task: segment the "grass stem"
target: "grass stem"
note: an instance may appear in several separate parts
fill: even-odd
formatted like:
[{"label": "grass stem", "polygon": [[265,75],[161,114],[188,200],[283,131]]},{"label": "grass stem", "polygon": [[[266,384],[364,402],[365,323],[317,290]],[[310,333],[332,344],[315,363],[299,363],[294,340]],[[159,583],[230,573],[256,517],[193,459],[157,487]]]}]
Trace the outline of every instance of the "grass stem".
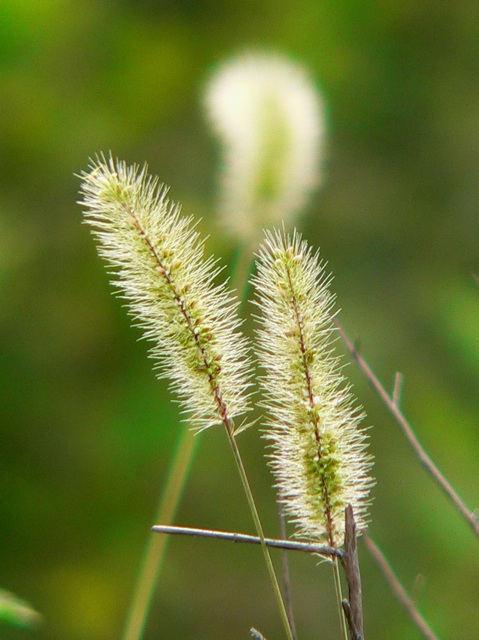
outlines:
[{"label": "grass stem", "polygon": [[[161,570],[167,546],[168,536],[154,536],[150,535],[144,553],[130,605],[126,623],[121,640],[139,640],[143,635],[156,586]],[[155,517],[155,522],[172,522],[178,508],[191,467],[198,440],[191,431],[187,425],[183,425],[177,448],[169,470],[168,475]]]},{"label": "grass stem", "polygon": [[[168,536],[150,536],[145,549],[129,609],[126,623],[122,636],[122,640],[140,640],[143,636],[144,630],[166,551]],[[192,464],[198,438],[193,435],[188,425],[184,425],[177,446],[155,516],[154,522],[171,523],[178,509]],[[248,277],[252,260],[250,247],[242,247],[238,253],[231,275],[231,286],[240,292],[241,298],[245,298]]]},{"label": "grass stem", "polygon": [[279,609],[288,640],[294,640],[293,634],[281,591],[268,548],[266,544],[264,533],[252,492],[249,482],[236,441],[232,430],[227,428],[227,432],[229,440],[241,479],[256,530],[261,542],[261,546]]},{"label": "grass stem", "polygon": [[333,557],[333,571],[335,586],[335,590],[340,621],[341,631],[341,636],[342,640],[348,640],[348,631],[347,622],[344,613],[342,604],[343,600],[342,590],[339,566],[339,560],[337,557]]}]

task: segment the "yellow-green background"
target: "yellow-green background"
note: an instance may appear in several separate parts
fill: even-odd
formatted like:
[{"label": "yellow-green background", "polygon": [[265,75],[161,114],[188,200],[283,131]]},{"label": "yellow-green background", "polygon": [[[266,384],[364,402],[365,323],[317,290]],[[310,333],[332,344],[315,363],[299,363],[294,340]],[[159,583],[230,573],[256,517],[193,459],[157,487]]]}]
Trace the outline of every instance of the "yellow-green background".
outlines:
[{"label": "yellow-green background", "polygon": [[[470,274],[479,270],[479,4],[474,0],[297,0],[164,0],[1,0],[0,9],[0,585],[29,600],[46,618],[38,632],[0,629],[2,639],[99,640],[119,638],[141,554],[179,429],[177,407],[171,403],[166,384],[155,380],[142,343],[111,290],[76,201],[79,173],[97,150],[110,151],[128,161],[148,162],[188,213],[202,216],[205,231],[213,220],[218,150],[206,127],[200,105],[202,85],[216,62],[248,47],[283,51],[304,63],[323,90],[329,110],[327,182],[311,203],[301,229],[329,262],[343,322],[381,378],[391,387],[396,369],[405,373],[404,407],[424,444],[472,509],[479,504],[479,288]],[[377,481],[370,532],[388,554],[404,584],[411,590],[420,574],[419,605],[442,638],[474,640],[479,626],[479,543],[419,466],[391,418],[352,364],[348,369],[358,396],[368,410]],[[256,626],[271,640],[284,637],[259,550],[206,540],[174,539],[171,545],[145,639],[246,639],[249,626]],[[224,433],[212,429],[203,435],[178,523],[253,531]],[[310,558],[293,556],[292,561],[293,594],[301,640],[338,638],[331,572]],[[412,640],[419,637],[361,547],[367,640]],[[277,534],[275,510],[258,430],[253,427],[240,440],[269,533]],[[230,263],[234,246],[214,231],[207,248]]]}]

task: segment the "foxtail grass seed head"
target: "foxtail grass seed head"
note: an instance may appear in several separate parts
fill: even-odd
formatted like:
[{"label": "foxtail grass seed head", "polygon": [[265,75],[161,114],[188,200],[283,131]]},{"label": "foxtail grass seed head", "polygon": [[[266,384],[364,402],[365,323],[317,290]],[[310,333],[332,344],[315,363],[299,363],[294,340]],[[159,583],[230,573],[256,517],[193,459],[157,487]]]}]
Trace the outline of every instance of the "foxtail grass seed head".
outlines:
[{"label": "foxtail grass seed head", "polygon": [[239,331],[240,321],[237,314],[237,303],[228,291],[226,285],[215,285],[214,281],[219,272],[214,259],[204,259],[203,243],[189,218],[181,217],[179,206],[168,200],[166,188],[154,177],[148,176],[146,167],[128,166],[123,162],[101,157],[91,164],[90,171],[83,174],[81,189],[85,218],[98,242],[100,255],[113,267],[116,285],[127,302],[131,314],[144,331],[144,337],[152,342],[151,353],[160,376],[169,378],[193,427],[199,430],[221,422],[233,428],[233,419],[249,410],[248,385],[250,366],[247,354],[247,344]]},{"label": "foxtail grass seed head", "polygon": [[272,54],[246,53],[220,66],[206,87],[205,102],[207,113],[214,129],[223,144],[223,171],[220,190],[220,209],[225,227],[236,237],[246,242],[252,242],[259,238],[264,228],[283,222],[291,227],[304,206],[312,189],[320,184],[324,137],[324,119],[322,99],[307,74],[301,66],[282,56]]},{"label": "foxtail grass seed head", "polygon": [[345,506],[352,505],[358,533],[365,528],[368,514],[370,488],[374,484],[369,474],[373,458],[366,453],[367,439],[364,429],[358,428],[365,414],[356,405],[350,389],[343,376],[338,358],[332,353],[333,328],[332,322],[334,297],[328,288],[332,277],[325,274],[324,266],[296,231],[292,237],[282,232],[267,233],[258,255],[257,274],[254,279],[257,295],[256,302],[261,311],[258,335],[261,364],[264,370],[262,385],[265,396],[264,405],[268,412],[267,436],[272,446],[271,463],[276,479],[279,497],[297,529],[298,537],[326,542],[335,547],[342,546],[345,526]]}]

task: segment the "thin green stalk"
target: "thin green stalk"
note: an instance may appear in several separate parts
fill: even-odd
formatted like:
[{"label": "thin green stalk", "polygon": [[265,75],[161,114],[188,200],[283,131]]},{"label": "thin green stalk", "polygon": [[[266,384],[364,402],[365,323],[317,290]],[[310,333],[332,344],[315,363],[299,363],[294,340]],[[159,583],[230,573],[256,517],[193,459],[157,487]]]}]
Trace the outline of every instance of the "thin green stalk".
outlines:
[{"label": "thin green stalk", "polygon": [[237,291],[239,297],[242,302],[246,299],[246,295],[248,288],[248,281],[251,270],[253,255],[256,246],[256,242],[249,244],[245,244],[240,246],[236,259],[232,267],[230,284],[232,289]]},{"label": "thin green stalk", "polygon": [[[122,640],[140,640],[143,636],[149,612],[164,559],[169,536],[150,536],[144,552],[128,614],[126,624],[123,631]],[[194,436],[186,424],[182,430],[163,491],[161,495],[155,517],[155,523],[167,524],[172,523],[182,497],[191,468],[199,436]],[[250,246],[243,246],[239,251],[231,275],[231,287],[242,292],[241,298],[244,299],[252,260],[252,253]]]},{"label": "thin green stalk", "polygon": [[[285,601],[286,606],[291,628],[294,636],[294,639],[297,640],[297,635],[295,623],[293,606],[292,602],[291,593],[290,575],[288,554],[285,548],[281,551],[282,565],[282,577]],[[287,538],[286,525],[286,517],[284,513],[284,506],[282,497],[279,497],[278,502],[278,510],[280,530],[280,537],[283,539]]]},{"label": "thin green stalk", "polygon": [[[236,441],[232,430],[227,429],[228,436],[239,472],[247,500],[258,536],[260,540],[261,546],[281,616],[288,640],[294,640],[294,635],[281,591],[268,548],[266,544],[263,529],[248,479]],[[251,267],[252,255],[255,244],[243,245],[240,250],[234,266],[234,272],[232,276],[232,288],[237,289],[242,291],[241,299],[244,301],[246,294]]]},{"label": "thin green stalk", "polygon": [[265,541],[265,537],[260,519],[249,482],[242,460],[232,429],[226,425],[229,440],[238,469],[256,530],[261,542],[261,546],[278,605],[285,630],[288,640],[293,640],[293,635],[286,609],[283,598],[268,548]]},{"label": "thin green stalk", "polygon": [[[122,640],[139,640],[143,635],[148,615],[164,559],[169,536],[149,536],[144,553],[133,595],[130,605],[126,624],[122,636]],[[187,425],[184,425],[160,500],[154,522],[171,523],[175,517],[192,464],[198,441]]]},{"label": "thin green stalk", "polygon": [[335,585],[335,589],[341,628],[341,635],[343,640],[348,640],[348,629],[342,605],[343,598],[339,567],[339,560],[336,556],[333,559],[333,570]]}]

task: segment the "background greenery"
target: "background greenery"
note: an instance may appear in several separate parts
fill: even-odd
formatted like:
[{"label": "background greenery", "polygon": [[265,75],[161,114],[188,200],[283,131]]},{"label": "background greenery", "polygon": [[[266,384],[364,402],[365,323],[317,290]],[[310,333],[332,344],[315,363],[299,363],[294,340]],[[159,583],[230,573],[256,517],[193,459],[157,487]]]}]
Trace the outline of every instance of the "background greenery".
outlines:
[{"label": "background greenery", "polygon": [[[397,369],[405,374],[404,407],[424,444],[472,509],[478,504],[479,398],[479,290],[471,275],[479,270],[479,82],[479,4],[473,0],[375,0],[366,3],[355,0],[163,0],[1,0],[0,9],[0,359],[1,418],[0,585],[27,599],[45,615],[44,625],[35,633],[1,628],[4,639],[94,640],[119,638],[141,554],[180,427],[165,384],[156,382],[142,344],[112,292],[76,202],[79,173],[97,150],[109,151],[129,161],[148,162],[187,212],[203,217],[202,227],[212,235],[207,248],[231,263],[234,247],[213,228],[218,150],[206,127],[200,105],[203,82],[217,62],[250,46],[286,52],[304,63],[323,90],[328,103],[330,135],[326,185],[311,204],[303,223],[304,234],[321,250],[334,273],[342,321],[352,335],[361,337],[362,352],[389,386]],[[419,466],[394,423],[352,364],[348,369],[370,421],[377,482],[371,530],[409,589],[423,576],[419,605],[442,638],[478,638],[479,543]],[[172,543],[145,638],[244,639],[251,624],[273,639],[283,636],[259,550],[212,541],[175,539]],[[203,435],[178,523],[247,531],[253,530],[223,432],[213,429]],[[308,558],[293,556],[293,592],[301,640],[338,637],[331,571]],[[412,639],[419,638],[362,548],[367,638]],[[277,533],[275,511],[259,433],[254,428],[240,438],[269,534]]]}]

